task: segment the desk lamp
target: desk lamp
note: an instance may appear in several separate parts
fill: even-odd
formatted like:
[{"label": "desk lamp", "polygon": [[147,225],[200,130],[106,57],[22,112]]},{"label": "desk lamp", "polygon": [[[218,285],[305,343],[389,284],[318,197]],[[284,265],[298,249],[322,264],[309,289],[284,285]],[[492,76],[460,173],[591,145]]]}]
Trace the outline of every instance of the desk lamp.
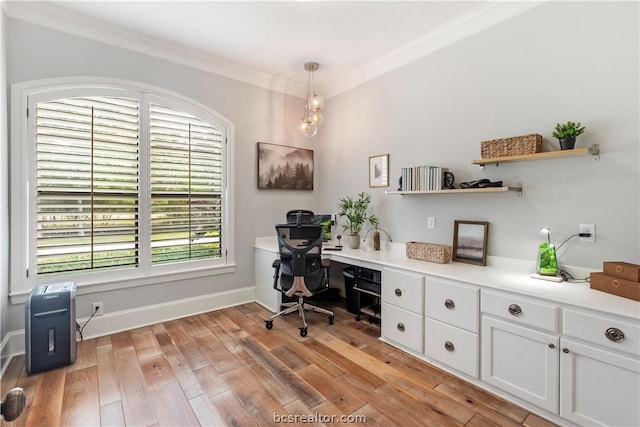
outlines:
[{"label": "desk lamp", "polygon": [[556,249],[553,243],[551,243],[550,236],[550,227],[541,227],[540,231],[547,235],[547,242],[543,242],[539,244],[536,268],[538,274],[546,276],[554,276],[558,274],[558,267],[556,253]]}]

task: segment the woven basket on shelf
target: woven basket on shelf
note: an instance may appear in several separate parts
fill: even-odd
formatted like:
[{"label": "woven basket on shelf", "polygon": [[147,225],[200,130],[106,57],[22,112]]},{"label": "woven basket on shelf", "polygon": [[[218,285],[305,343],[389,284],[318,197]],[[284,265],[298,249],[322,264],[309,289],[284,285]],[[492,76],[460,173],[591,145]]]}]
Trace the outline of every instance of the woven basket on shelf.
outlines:
[{"label": "woven basket on shelf", "polygon": [[494,158],[538,153],[542,151],[542,136],[538,134],[532,134],[520,136],[498,139],[481,142],[481,158]]},{"label": "woven basket on shelf", "polygon": [[448,245],[430,243],[414,242],[406,242],[406,254],[408,258],[444,264],[450,262],[452,253],[452,247]]}]

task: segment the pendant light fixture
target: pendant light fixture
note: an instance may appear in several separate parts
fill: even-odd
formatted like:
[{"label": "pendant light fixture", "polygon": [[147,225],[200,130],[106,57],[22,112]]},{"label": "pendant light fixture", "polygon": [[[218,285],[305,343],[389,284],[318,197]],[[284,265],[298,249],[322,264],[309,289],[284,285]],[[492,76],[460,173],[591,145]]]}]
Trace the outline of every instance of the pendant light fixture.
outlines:
[{"label": "pendant light fixture", "polygon": [[315,89],[314,72],[319,69],[319,64],[315,62],[308,62],[304,64],[304,69],[309,72],[307,91],[305,102],[304,116],[300,121],[298,126],[302,133],[307,137],[314,137],[317,133],[318,127],[323,121],[323,115],[322,110],[324,106],[324,99],[316,93]]}]

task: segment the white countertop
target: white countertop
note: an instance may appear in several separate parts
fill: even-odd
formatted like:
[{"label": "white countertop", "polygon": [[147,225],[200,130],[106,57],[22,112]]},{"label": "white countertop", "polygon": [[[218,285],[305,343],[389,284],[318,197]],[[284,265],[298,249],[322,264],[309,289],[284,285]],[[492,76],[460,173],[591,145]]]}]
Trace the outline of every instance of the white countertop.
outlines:
[{"label": "white countertop", "polygon": [[[391,267],[476,285],[484,288],[512,292],[522,295],[545,299],[557,303],[600,311],[604,313],[623,316],[640,321],[640,302],[590,289],[588,283],[553,282],[531,278],[530,274],[536,269],[534,262],[489,256],[487,267],[457,262],[442,264],[410,259],[406,257],[404,244],[396,243],[387,243],[385,249],[380,251],[372,251],[364,246],[356,250],[343,245],[342,251],[323,251],[323,256],[338,262],[376,269]],[[276,236],[256,238],[255,248],[276,253],[278,253]],[[580,278],[588,277],[588,270],[580,269],[573,275]]]}]

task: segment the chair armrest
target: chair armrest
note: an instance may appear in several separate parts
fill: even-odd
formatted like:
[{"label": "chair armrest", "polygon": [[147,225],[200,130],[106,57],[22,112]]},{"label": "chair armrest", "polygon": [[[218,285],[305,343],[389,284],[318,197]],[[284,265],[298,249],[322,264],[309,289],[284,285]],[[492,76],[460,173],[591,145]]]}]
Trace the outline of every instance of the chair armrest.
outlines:
[{"label": "chair armrest", "polygon": [[272,264],[272,267],[275,268],[279,268],[280,266],[281,261],[280,259],[276,259]]}]

